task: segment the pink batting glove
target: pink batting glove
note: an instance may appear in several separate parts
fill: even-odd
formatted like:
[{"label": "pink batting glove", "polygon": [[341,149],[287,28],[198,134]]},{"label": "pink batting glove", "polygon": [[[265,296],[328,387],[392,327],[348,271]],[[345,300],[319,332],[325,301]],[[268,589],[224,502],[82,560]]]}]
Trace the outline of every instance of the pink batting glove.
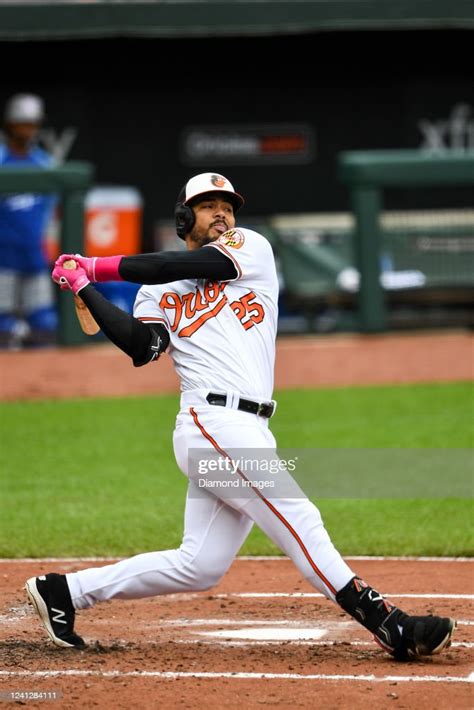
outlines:
[{"label": "pink batting glove", "polygon": [[95,282],[94,263],[96,257],[89,258],[83,256],[79,254],[62,254],[55,262],[55,267],[62,267],[65,261],[74,260],[78,266],[82,268],[85,272],[89,280],[90,281]]},{"label": "pink batting glove", "polygon": [[119,265],[123,255],[104,257],[85,257],[79,254],[63,254],[55,261],[55,266],[62,266],[65,261],[72,259],[84,270],[89,280],[93,282],[122,281],[123,280],[118,271]]},{"label": "pink batting glove", "polygon": [[76,269],[66,269],[61,266],[56,266],[52,272],[52,280],[59,284],[62,290],[71,290],[76,295],[86,286],[90,283],[90,281],[84,269],[78,266]]}]

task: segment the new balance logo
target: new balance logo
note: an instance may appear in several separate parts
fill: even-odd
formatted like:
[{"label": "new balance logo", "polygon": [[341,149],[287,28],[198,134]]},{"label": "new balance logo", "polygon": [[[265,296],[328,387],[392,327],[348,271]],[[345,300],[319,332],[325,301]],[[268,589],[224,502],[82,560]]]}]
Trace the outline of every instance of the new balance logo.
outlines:
[{"label": "new balance logo", "polygon": [[60,618],[65,616],[65,612],[61,610],[56,609],[52,607],[51,606],[51,611],[56,613],[56,616],[52,616],[52,620],[53,622],[67,624],[67,621],[62,618]]}]

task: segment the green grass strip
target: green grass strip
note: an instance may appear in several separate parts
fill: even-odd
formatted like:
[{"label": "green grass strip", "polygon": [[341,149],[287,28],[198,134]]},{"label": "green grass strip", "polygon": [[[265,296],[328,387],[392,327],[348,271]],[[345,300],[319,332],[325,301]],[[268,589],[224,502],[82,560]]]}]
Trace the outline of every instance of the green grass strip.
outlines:
[{"label": "green grass strip", "polygon": [[[3,403],[1,407],[2,424],[1,453],[2,457],[0,547],[0,557],[49,556],[129,555],[150,550],[176,548],[181,541],[187,479],[176,466],[172,448],[172,433],[179,400],[175,395],[165,396]],[[277,393],[278,409],[270,424],[280,448],[472,448],[473,395],[471,383],[287,391]],[[474,547],[472,499],[369,500],[371,499],[316,500],[334,544],[345,555],[472,555]],[[279,550],[258,530],[254,529],[240,552],[244,554],[279,554]]]}]

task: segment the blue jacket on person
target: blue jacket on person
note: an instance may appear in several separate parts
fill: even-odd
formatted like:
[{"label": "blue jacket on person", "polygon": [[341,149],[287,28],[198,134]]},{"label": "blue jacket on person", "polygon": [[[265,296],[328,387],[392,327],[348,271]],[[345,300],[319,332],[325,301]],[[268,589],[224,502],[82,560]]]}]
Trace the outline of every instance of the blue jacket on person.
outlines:
[{"label": "blue jacket on person", "polygon": [[[0,197],[0,269],[7,269],[27,274],[37,273],[48,268],[48,264],[43,245],[45,231],[57,199],[55,195],[35,193],[2,193]],[[11,152],[7,145],[0,144],[0,167],[7,166],[41,167],[46,169],[54,165],[53,159],[47,152],[36,146],[32,148],[26,156],[19,156]]]}]

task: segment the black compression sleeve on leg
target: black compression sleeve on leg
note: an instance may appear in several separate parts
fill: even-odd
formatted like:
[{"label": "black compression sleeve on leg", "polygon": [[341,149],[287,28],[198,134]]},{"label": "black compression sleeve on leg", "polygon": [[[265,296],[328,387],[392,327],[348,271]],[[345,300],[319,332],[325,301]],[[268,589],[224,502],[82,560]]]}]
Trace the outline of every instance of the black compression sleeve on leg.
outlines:
[{"label": "black compression sleeve on leg", "polygon": [[230,258],[217,248],[203,247],[195,250],[181,251],[168,251],[128,256],[124,256],[120,262],[119,269],[120,276],[126,281],[143,284],[155,284],[166,283],[184,279],[199,278],[222,281],[235,279],[238,275],[235,265]]},{"label": "black compression sleeve on leg", "polygon": [[104,334],[118,347],[132,358],[135,366],[140,366],[159,356],[166,348],[169,342],[169,336],[166,327],[158,323],[146,325],[110,302],[90,284],[80,291],[79,295],[91,312]]}]

